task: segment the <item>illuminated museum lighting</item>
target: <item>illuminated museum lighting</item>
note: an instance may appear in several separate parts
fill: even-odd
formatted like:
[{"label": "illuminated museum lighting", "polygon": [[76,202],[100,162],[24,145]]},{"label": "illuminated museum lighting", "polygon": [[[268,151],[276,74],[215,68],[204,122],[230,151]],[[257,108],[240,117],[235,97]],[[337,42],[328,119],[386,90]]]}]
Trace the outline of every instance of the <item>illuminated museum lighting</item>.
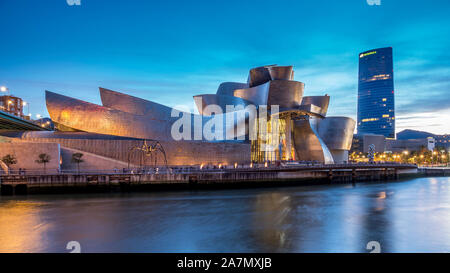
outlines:
[{"label": "illuminated museum lighting", "polygon": [[[269,65],[250,69],[246,83],[225,82],[220,85],[215,94],[198,95],[194,97],[199,114],[185,113],[163,105],[100,87],[100,95],[103,105],[98,105],[77,99],[46,91],[46,105],[51,120],[60,127],[59,130],[72,132],[77,131],[115,136],[154,140],[163,142],[169,146],[177,146],[180,150],[197,151],[199,145],[206,145],[204,154],[191,157],[183,157],[173,154],[168,157],[176,165],[202,165],[206,162],[222,168],[225,162],[235,162],[239,164],[259,163],[268,166],[268,162],[285,161],[313,161],[328,164],[348,162],[348,152],[351,146],[355,123],[353,119],[345,117],[327,117],[330,96],[305,96],[305,83],[293,80],[294,71],[292,66]],[[239,113],[230,115],[228,106],[233,106],[232,112],[238,112],[237,107],[254,109],[255,114],[248,118],[239,118]],[[213,106],[221,111],[210,114],[208,106]],[[256,127],[269,129],[264,134]],[[197,129],[201,129],[200,134],[196,134]],[[210,129],[214,123],[214,132]],[[221,158],[214,156],[220,154]]]}]

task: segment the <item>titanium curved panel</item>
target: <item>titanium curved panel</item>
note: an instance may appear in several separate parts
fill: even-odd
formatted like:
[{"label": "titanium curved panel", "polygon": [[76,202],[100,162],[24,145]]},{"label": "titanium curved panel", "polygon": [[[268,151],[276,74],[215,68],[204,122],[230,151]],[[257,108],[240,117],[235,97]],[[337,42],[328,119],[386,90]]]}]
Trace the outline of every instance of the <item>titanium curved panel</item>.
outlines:
[{"label": "titanium curved panel", "polygon": [[321,120],[318,125],[318,131],[319,135],[324,141],[330,150],[350,150],[352,143],[353,135],[356,123],[353,119],[345,117],[328,117]]},{"label": "titanium curved panel", "polygon": [[322,109],[318,112],[323,116],[326,116],[329,104],[330,98],[329,96],[305,96],[302,101],[301,104],[302,105],[314,105],[319,107]]},{"label": "titanium curved panel", "polygon": [[276,65],[270,65],[268,66],[264,66],[251,69],[249,73],[248,84],[250,88],[264,84],[272,80],[270,73],[268,68]]},{"label": "titanium curved panel", "polygon": [[272,80],[293,80],[293,66],[273,66],[268,68],[270,75]]},{"label": "titanium curved panel", "polygon": [[26,140],[41,139],[90,139],[113,140],[144,140],[137,138],[125,137],[110,135],[101,134],[85,132],[74,132],[52,131],[9,131],[1,134],[13,138],[17,138]]},{"label": "titanium curved panel", "polygon": [[315,127],[313,119],[308,120],[298,120],[294,121],[293,137],[294,145],[297,156],[298,159],[302,161],[315,161],[322,162],[326,164],[333,164],[333,158],[330,152],[326,146],[323,142],[318,136],[314,128]]},{"label": "titanium curved panel", "polygon": [[[172,126],[174,122],[179,120],[179,117],[172,117],[162,120],[151,118],[147,115],[136,115],[83,101],[54,93],[46,90],[46,98],[47,108],[51,118],[55,122],[64,126],[78,130],[92,133],[105,134],[117,136],[168,141],[173,140],[171,133]],[[244,135],[235,130],[239,126],[246,126],[248,119],[248,115],[238,115],[239,111],[217,115],[218,120],[222,120],[222,128],[215,129],[221,138],[216,141],[225,140],[227,135],[234,130],[231,136],[238,137]],[[193,140],[205,140],[204,135],[197,139],[195,137],[195,131],[202,130],[206,124],[214,118],[214,116],[202,116],[189,113],[183,113],[188,115],[188,119],[190,122],[190,138]]]},{"label": "titanium curved panel", "polygon": [[225,113],[227,110],[227,105],[236,107],[238,106],[242,106],[245,108],[246,106],[251,104],[250,102],[238,97],[224,95],[208,94],[200,95],[194,96],[194,100],[197,106],[200,115],[211,115],[204,111],[207,106],[214,105],[218,105],[222,109],[222,113]]},{"label": "titanium curved panel", "polygon": [[268,99],[268,105],[279,105],[280,109],[286,108],[290,109],[295,108],[301,105],[304,91],[304,83],[295,81],[278,80],[270,81],[270,85]]},{"label": "titanium curved panel", "polygon": [[61,124],[68,127],[83,131],[102,134],[107,134],[119,136],[152,139],[167,139],[170,137],[171,123],[167,121],[151,119],[149,119],[144,116],[140,116],[86,102],[80,100],[57,94],[52,92],[46,91],[46,102],[48,111],[52,120],[57,123]]},{"label": "titanium curved panel", "polygon": [[225,82],[220,84],[216,93],[218,95],[222,95],[233,96],[234,91],[238,89],[244,89],[249,88],[248,84],[246,83],[229,82]]},{"label": "titanium curved panel", "polygon": [[269,96],[270,82],[266,82],[265,84],[259,85],[251,88],[245,89],[241,89],[235,90],[233,96],[238,97],[248,101],[258,106],[259,105],[267,105]]},{"label": "titanium curved panel", "polygon": [[115,91],[99,87],[100,94],[103,106],[122,111],[128,113],[136,115],[144,115],[152,119],[167,120],[171,120],[171,114],[172,108],[150,101],[139,98]]}]

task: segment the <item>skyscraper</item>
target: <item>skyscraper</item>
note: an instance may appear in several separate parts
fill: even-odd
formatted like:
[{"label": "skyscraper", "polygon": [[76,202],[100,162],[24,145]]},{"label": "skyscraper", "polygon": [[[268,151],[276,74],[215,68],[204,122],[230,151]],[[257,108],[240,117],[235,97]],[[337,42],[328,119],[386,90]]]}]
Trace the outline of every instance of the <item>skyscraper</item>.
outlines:
[{"label": "skyscraper", "polygon": [[359,74],[358,97],[358,109],[357,122],[358,134],[374,134],[383,135],[388,138],[395,138],[395,113],[394,90],[394,82],[392,47],[388,47],[367,51],[359,54]]}]

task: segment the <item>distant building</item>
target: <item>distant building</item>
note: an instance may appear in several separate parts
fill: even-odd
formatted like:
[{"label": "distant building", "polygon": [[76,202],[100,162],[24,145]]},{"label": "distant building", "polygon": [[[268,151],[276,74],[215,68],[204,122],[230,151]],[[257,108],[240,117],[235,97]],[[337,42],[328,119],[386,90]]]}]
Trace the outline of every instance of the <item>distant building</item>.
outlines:
[{"label": "distant building", "polygon": [[[445,148],[446,149],[450,149],[450,135],[446,134],[442,135],[436,135],[428,132],[412,130],[407,129],[397,134],[397,139],[401,140],[416,139],[425,139],[430,138],[430,137],[434,139],[434,145],[437,147]],[[429,143],[428,146],[433,144]]]},{"label": "distant building", "polygon": [[395,115],[394,84],[393,61],[392,47],[387,47],[364,52],[359,55],[359,70],[358,101],[357,126],[358,135],[371,134],[382,135],[388,138],[395,138]]},{"label": "distant building", "polygon": [[356,134],[358,135],[354,135],[351,152],[359,152],[368,153],[369,149],[369,146],[373,144],[375,147],[375,152],[378,153],[383,153],[385,150],[386,144],[386,140],[385,136],[381,135],[368,134],[362,135]]},{"label": "distant building", "polygon": [[432,137],[428,137],[427,140],[427,148],[429,151],[433,151],[434,150],[436,145],[435,144],[435,139]]},{"label": "distant building", "polygon": [[386,151],[389,151],[395,153],[400,153],[404,151],[408,151],[410,152],[414,151],[419,152],[423,150],[434,150],[434,139],[432,138],[424,138],[420,139],[415,139],[399,140],[387,139],[386,142]]},{"label": "distant building", "polygon": [[354,135],[352,145],[351,152],[359,152],[368,153],[368,145],[374,144],[377,153],[386,152],[400,153],[404,151],[412,152],[413,151],[419,152],[424,150],[433,151],[440,148],[450,149],[450,135],[436,135],[426,132],[410,130],[405,130],[397,134],[397,139],[390,139],[380,135],[368,134],[360,135],[358,134]]},{"label": "distant building", "polygon": [[23,113],[23,101],[21,98],[9,95],[3,95],[5,96],[0,96],[0,111],[2,111],[13,115],[19,117],[23,118],[25,117]]}]

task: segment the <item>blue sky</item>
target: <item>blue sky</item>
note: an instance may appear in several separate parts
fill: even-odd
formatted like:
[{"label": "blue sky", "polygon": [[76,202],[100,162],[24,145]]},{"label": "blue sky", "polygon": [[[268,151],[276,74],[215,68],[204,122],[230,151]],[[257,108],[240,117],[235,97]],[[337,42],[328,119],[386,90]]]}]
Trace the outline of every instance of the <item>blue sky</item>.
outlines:
[{"label": "blue sky", "polygon": [[381,0],[381,6],[369,6],[365,0],[280,0],[274,1],[226,0],[157,1],[149,0],[81,0],[81,6],[69,6],[65,0],[0,0],[0,85],[7,85],[12,93],[29,102],[33,118],[37,114],[47,115],[43,90],[48,90],[100,104],[99,86],[123,92],[171,106],[186,105],[194,110],[193,95],[215,92],[220,83],[226,81],[245,82],[250,68],[267,64],[294,65],[295,79],[306,84],[305,95],[331,95],[330,115],[356,116],[358,53],[374,48],[389,46],[394,47],[394,65],[397,119],[397,132],[406,128],[430,131],[434,133],[450,133],[450,0]]}]

